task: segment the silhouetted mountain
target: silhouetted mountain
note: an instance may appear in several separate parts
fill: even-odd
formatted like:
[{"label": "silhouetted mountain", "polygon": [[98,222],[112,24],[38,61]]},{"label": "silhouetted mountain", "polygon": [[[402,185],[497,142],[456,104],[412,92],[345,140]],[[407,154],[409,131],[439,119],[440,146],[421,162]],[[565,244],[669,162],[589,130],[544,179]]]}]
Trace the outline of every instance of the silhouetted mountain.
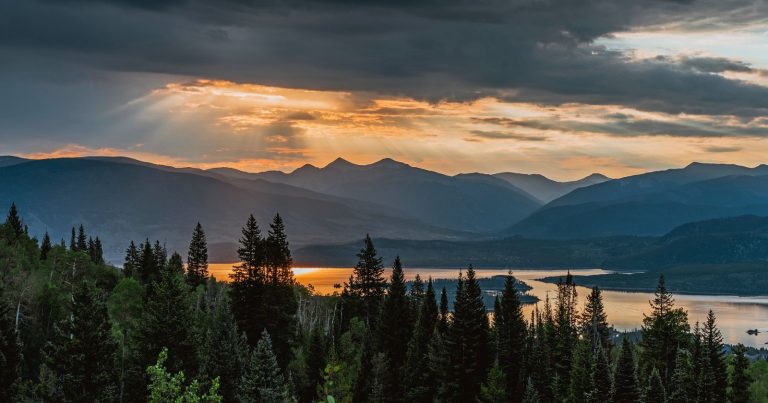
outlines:
[{"label": "silhouetted mountain", "polygon": [[414,167],[387,158],[369,165],[357,165],[340,158],[322,168],[306,165],[288,174],[273,171],[254,174],[249,174],[229,169],[216,169],[211,172],[238,178],[258,178],[277,183],[283,183],[330,195],[383,205],[400,212],[404,217],[413,218],[435,226],[456,230],[478,232],[488,232],[499,231],[526,216],[538,208],[541,203],[522,190],[489,175],[458,175],[453,177]]},{"label": "silhouetted mountain", "polygon": [[29,161],[26,159],[14,156],[0,156],[0,167],[4,167],[18,164],[24,162]]},{"label": "silhouetted mountain", "polygon": [[532,195],[545,204],[555,199],[565,195],[577,189],[608,181],[611,179],[604,175],[596,173],[575,181],[558,182],[539,174],[525,174],[509,172],[499,173],[492,175],[510,183],[516,187]]},{"label": "silhouetted mountain", "polygon": [[608,259],[604,264],[610,268],[649,270],[659,270],[670,267],[698,265],[768,262],[768,217],[748,215],[689,223],[674,229],[640,252],[622,257]]},{"label": "silhouetted mountain", "polygon": [[106,257],[119,262],[129,240],[141,240],[148,237],[166,242],[171,250],[185,251],[193,225],[199,221],[204,224],[210,243],[234,243],[248,214],[253,213],[264,227],[277,211],[284,216],[292,244],[299,246],[308,243],[349,241],[363,237],[366,232],[385,233],[393,237],[430,239],[435,238],[452,238],[461,234],[370,208],[345,204],[326,195],[265,181],[247,181],[239,186],[213,177],[184,172],[174,172],[141,164],[101,159],[52,159],[31,161],[0,168],[0,206],[8,206],[14,200],[33,234],[49,231],[53,239],[68,238],[71,227],[83,223],[89,232],[104,239]]},{"label": "silhouetted mountain", "polygon": [[610,181],[575,190],[567,195],[553,201],[512,227],[507,233],[536,237],[564,238],[600,237],[618,235],[661,235],[677,226],[688,222],[747,214],[768,215],[768,166],[762,165],[755,168],[748,168],[731,165],[715,165],[694,163],[683,169],[654,172]]}]

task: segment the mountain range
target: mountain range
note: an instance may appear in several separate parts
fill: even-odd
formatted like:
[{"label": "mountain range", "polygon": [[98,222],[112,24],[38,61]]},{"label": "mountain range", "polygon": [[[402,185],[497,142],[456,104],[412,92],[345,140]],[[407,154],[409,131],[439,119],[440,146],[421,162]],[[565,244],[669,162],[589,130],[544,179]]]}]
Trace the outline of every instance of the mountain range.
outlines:
[{"label": "mountain range", "polygon": [[745,215],[768,215],[768,166],[749,167],[694,163],[686,167],[614,179],[596,173],[577,181],[557,182],[543,176],[506,172],[495,174],[470,173],[448,176],[389,159],[366,165],[355,164],[340,158],[323,167],[307,165],[288,173],[274,171],[251,173],[228,168],[200,169],[158,165],[123,157],[92,157],[31,160],[9,156],[0,158],[0,206],[16,202],[30,231],[37,235],[47,231],[56,239],[69,237],[70,228],[83,223],[89,232],[104,239],[106,257],[119,264],[128,241],[149,238],[165,242],[170,249],[184,251],[193,226],[200,220],[208,233],[212,260],[231,260],[242,223],[252,212],[265,230],[271,217],[278,212],[285,218],[292,244],[298,248],[322,244],[343,244],[360,239],[370,232],[374,237],[406,240],[483,242],[513,237],[532,239],[584,239],[617,236],[660,236],[682,224],[702,220]]}]

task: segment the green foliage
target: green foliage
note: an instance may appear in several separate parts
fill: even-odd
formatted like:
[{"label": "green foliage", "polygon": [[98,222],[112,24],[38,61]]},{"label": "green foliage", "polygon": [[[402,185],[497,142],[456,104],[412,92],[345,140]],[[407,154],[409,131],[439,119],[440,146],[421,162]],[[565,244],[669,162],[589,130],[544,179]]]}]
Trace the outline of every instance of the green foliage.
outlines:
[{"label": "green foliage", "polygon": [[610,365],[605,350],[598,346],[598,349],[593,356],[592,373],[592,377],[591,381],[592,389],[589,394],[589,399],[590,403],[598,403],[605,402],[611,395],[613,386]]},{"label": "green foliage", "polygon": [[240,383],[239,401],[272,403],[289,402],[290,400],[286,383],[273,351],[270,335],[265,330],[251,355],[247,370]]},{"label": "green foliage", "polygon": [[390,283],[382,305],[378,329],[380,351],[382,351],[387,365],[387,371],[383,374],[382,385],[388,401],[398,401],[406,393],[403,387],[404,369],[407,351],[407,344],[411,334],[411,324],[408,320],[410,316],[410,308],[405,286],[404,275],[400,259],[397,257],[394,262]]},{"label": "green foliage", "polygon": [[504,402],[507,396],[506,383],[506,378],[498,362],[496,360],[489,370],[487,378],[481,386],[479,395],[477,400],[481,403],[493,403]]},{"label": "green foliage", "polygon": [[520,401],[524,392],[523,387],[523,368],[526,338],[526,324],[522,312],[522,304],[520,300],[515,278],[510,274],[506,276],[504,289],[498,307],[494,313],[495,329],[497,340],[498,360],[504,375],[507,396],[514,402]]},{"label": "green foliage", "polygon": [[729,393],[729,401],[732,403],[749,403],[749,388],[752,381],[749,372],[749,361],[745,354],[747,349],[741,344],[739,344],[733,348],[732,372],[731,370]]},{"label": "green foliage", "polygon": [[666,392],[658,372],[656,369],[653,369],[650,376],[646,389],[644,403],[667,403]]},{"label": "green foliage", "polygon": [[5,223],[8,228],[10,228],[12,234],[17,238],[24,234],[24,228],[21,220],[18,213],[15,203],[12,203],[9,209]]},{"label": "green foliage", "polygon": [[571,403],[588,403],[591,393],[594,389],[592,382],[592,351],[591,342],[584,340],[580,340],[575,348],[573,362],[570,375],[570,384],[568,388],[567,401]]},{"label": "green foliage", "polygon": [[635,361],[631,345],[625,337],[622,343],[621,353],[617,363],[614,378],[614,386],[612,394],[612,403],[638,403],[641,401],[640,396],[640,392]]},{"label": "green foliage", "polygon": [[3,288],[0,288],[0,401],[9,402],[18,398],[19,387],[21,386],[22,356],[22,347],[11,316],[11,310],[4,298]]},{"label": "green foliage", "polygon": [[530,378],[527,381],[522,403],[540,403],[539,395],[532,382]]},{"label": "green foliage", "polygon": [[683,349],[679,349],[676,357],[675,366],[668,395],[668,403],[686,403],[692,400],[691,397],[697,393],[694,389],[694,378],[690,355],[688,351]]},{"label": "green foliage", "polygon": [[342,295],[352,312],[352,316],[361,316],[370,326],[373,319],[379,311],[380,305],[386,289],[387,285],[386,281],[383,276],[384,270],[381,257],[378,256],[370,236],[366,235],[363,247],[357,255],[358,261],[349,280],[345,285],[344,293]]},{"label": "green foliage", "polygon": [[197,286],[206,282],[208,278],[208,251],[206,237],[202,225],[198,222],[194,228],[188,251],[187,266],[187,282],[192,288],[196,288]]},{"label": "green foliage", "polygon": [[168,372],[164,365],[167,358],[167,350],[163,349],[159,354],[156,364],[148,367],[146,371],[150,378],[150,383],[148,387],[149,395],[147,399],[149,403],[219,403],[223,401],[221,396],[218,394],[219,382],[219,377],[215,378],[207,391],[201,391],[200,381],[196,380],[192,381],[188,386],[184,386],[185,376],[183,371],[173,374]]},{"label": "green foliage", "polygon": [[593,350],[596,350],[599,345],[606,349],[610,347],[609,329],[607,320],[607,316],[604,309],[601,290],[595,286],[589,294],[583,311],[579,317],[579,331],[582,337],[591,343]]},{"label": "green foliage", "polygon": [[475,277],[474,269],[470,266],[467,270],[466,280],[460,273],[453,313],[445,339],[445,347],[448,351],[450,366],[450,382],[455,389],[454,401],[473,401],[479,393],[480,385],[485,378],[488,365],[488,343],[489,339],[488,330],[489,324],[479,285]]},{"label": "green foliage", "polygon": [[667,290],[665,283],[664,276],[660,275],[655,297],[650,303],[651,307],[651,314],[644,317],[642,329],[642,353],[643,373],[649,374],[654,367],[659,371],[664,385],[669,386],[674,369],[677,350],[688,346],[690,328],[687,313],[683,308],[675,307],[673,297]]},{"label": "green foliage", "polygon": [[43,380],[48,387],[44,394],[49,399],[75,402],[112,401],[117,395],[117,375],[115,368],[117,345],[113,338],[106,304],[102,293],[89,283],[83,282],[73,291],[70,317],[61,324],[54,340],[46,346],[45,351],[48,378]]},{"label": "green foliage", "polygon": [[435,387],[435,380],[429,365],[429,346],[436,327],[438,314],[433,285],[431,279],[428,283],[426,293],[421,299],[421,304],[411,339],[408,344],[405,373],[406,397],[409,402],[431,402]]},{"label": "green foliage", "polygon": [[710,310],[702,330],[702,344],[703,352],[701,359],[705,361],[703,368],[703,379],[705,380],[701,385],[699,399],[703,402],[712,402],[712,403],[725,401],[727,389],[727,369],[722,335],[716,325],[716,319],[714,313]]}]

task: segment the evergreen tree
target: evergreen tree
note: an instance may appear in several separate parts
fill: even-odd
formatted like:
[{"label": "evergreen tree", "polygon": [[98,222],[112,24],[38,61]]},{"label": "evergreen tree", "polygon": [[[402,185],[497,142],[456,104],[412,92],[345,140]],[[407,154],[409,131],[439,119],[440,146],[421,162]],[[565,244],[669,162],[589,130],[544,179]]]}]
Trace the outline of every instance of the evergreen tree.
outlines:
[{"label": "evergreen tree", "polygon": [[20,237],[24,232],[24,228],[18,213],[15,203],[12,203],[9,209],[5,223],[9,227],[16,238]]},{"label": "evergreen tree", "polygon": [[729,401],[732,403],[745,403],[749,402],[750,396],[749,388],[752,381],[751,375],[748,373],[750,363],[748,359],[745,355],[746,349],[741,343],[733,347],[733,355],[732,370],[730,380],[730,388]]},{"label": "evergreen tree", "polygon": [[241,381],[240,400],[247,402],[277,403],[290,401],[285,381],[272,348],[271,339],[268,332],[264,330],[251,357],[246,374]]},{"label": "evergreen tree", "polygon": [[509,273],[505,280],[505,284],[498,310],[494,314],[495,326],[498,342],[498,359],[506,381],[506,389],[511,402],[518,402],[522,400],[523,390],[522,368],[524,361],[524,357],[526,338],[526,324],[522,312],[522,304],[519,297],[515,278]]},{"label": "evergreen tree", "polygon": [[308,346],[305,365],[308,377],[308,386],[302,394],[301,401],[310,401],[316,394],[316,389],[323,379],[321,374],[326,366],[326,349],[324,336],[319,325],[315,325],[312,329]]},{"label": "evergreen tree", "polygon": [[69,245],[69,250],[73,252],[77,251],[77,243],[76,232],[74,227],[72,227],[71,232],[70,244]]},{"label": "evergreen tree", "polygon": [[432,281],[429,279],[426,292],[422,301],[417,319],[407,350],[407,356],[405,368],[405,380],[407,401],[428,403],[432,401],[432,396],[435,389],[435,381],[434,376],[429,366],[429,346],[436,327],[437,319],[437,309]]},{"label": "evergreen tree", "polygon": [[264,271],[265,259],[266,259],[265,242],[261,237],[260,230],[254,216],[251,214],[242,230],[242,235],[239,241],[240,245],[237,251],[240,264],[236,266],[230,276],[234,284],[241,286],[247,284],[257,283],[260,284],[265,282],[266,274]]},{"label": "evergreen tree", "polygon": [[578,317],[576,312],[577,294],[576,287],[572,275],[568,273],[565,280],[558,283],[557,288],[557,296],[554,317],[551,322],[551,329],[548,340],[552,354],[551,358],[555,375],[558,381],[557,387],[553,389],[556,398],[563,399],[567,393],[567,389],[570,384],[570,373],[572,365],[573,349],[578,338],[578,331],[576,321]]},{"label": "evergreen tree", "polygon": [[655,297],[650,303],[652,311],[650,315],[644,316],[642,328],[642,362],[644,366],[644,373],[649,374],[652,368],[656,368],[659,372],[665,387],[669,385],[674,368],[676,356],[678,348],[687,348],[689,327],[687,313],[684,309],[675,307],[672,295],[667,291],[663,275],[660,275]]},{"label": "evergreen tree", "polygon": [[292,261],[291,253],[287,239],[284,223],[280,215],[276,214],[270,226],[267,238],[265,241],[266,264],[268,279],[272,284],[293,284]]},{"label": "evergreen tree", "polygon": [[654,368],[651,373],[646,390],[645,396],[644,403],[667,403],[666,393],[660,377],[658,371]]},{"label": "evergreen tree", "polygon": [[[226,402],[236,402],[239,381],[245,373],[246,368],[247,344],[238,331],[231,309],[231,304],[225,288],[213,280],[207,284],[206,295],[210,311],[208,320],[203,333],[203,345],[199,353],[201,374],[210,380],[220,377],[220,393]],[[175,269],[171,269],[169,263],[169,271],[177,276],[182,275]]]},{"label": "evergreen tree", "polygon": [[582,337],[590,342],[594,352],[600,345],[605,349],[609,348],[610,341],[609,334],[609,329],[607,321],[607,316],[605,312],[602,298],[602,294],[599,288],[594,286],[587,298],[584,309],[580,317],[579,326]]},{"label": "evergreen tree", "polygon": [[168,260],[167,269],[171,272],[180,275],[184,275],[184,268],[183,261],[181,256],[178,252],[174,252]]},{"label": "evergreen tree", "polygon": [[386,281],[383,276],[384,269],[382,262],[382,258],[378,256],[370,236],[366,235],[363,248],[357,255],[359,261],[355,266],[348,282],[345,286],[343,297],[350,303],[350,307],[354,314],[361,317],[371,326],[371,319],[379,312],[381,301],[384,295],[387,285]]},{"label": "evergreen tree", "polygon": [[417,272],[411,286],[409,293],[410,318],[413,324],[418,318],[418,317],[422,302],[425,295],[424,281],[423,281]]},{"label": "evergreen tree", "polygon": [[382,305],[378,331],[380,348],[386,360],[388,372],[384,374],[384,391],[387,397],[386,401],[397,401],[404,395],[402,370],[405,363],[407,348],[407,343],[410,338],[410,325],[407,321],[410,315],[403,270],[400,258],[396,256],[388,289]]},{"label": "evergreen tree", "polygon": [[[160,279],[161,268],[157,266],[157,260],[152,246],[148,238],[142,245],[139,270],[139,279],[146,285],[150,285]],[[159,351],[153,353],[153,357],[156,357]]]},{"label": "evergreen tree", "polygon": [[196,288],[197,286],[206,282],[208,277],[208,251],[206,238],[203,228],[199,222],[198,222],[194,229],[188,252],[187,263],[187,282],[192,288]]},{"label": "evergreen tree", "polygon": [[97,236],[94,241],[94,248],[93,259],[94,263],[100,264],[104,264],[103,250],[103,246],[101,241],[99,237]]},{"label": "evergreen tree", "polygon": [[694,395],[692,390],[694,383],[694,379],[690,361],[690,355],[687,350],[679,349],[676,356],[675,367],[671,381],[670,392],[667,399],[669,403],[688,403],[693,401],[690,396]]},{"label": "evergreen tree", "polygon": [[590,393],[590,403],[599,403],[606,402],[611,395],[612,387],[612,381],[610,365],[605,351],[602,347],[598,347],[598,349],[593,356],[593,366],[591,385],[592,385],[592,389]]},{"label": "evergreen tree", "polygon": [[45,365],[52,379],[52,388],[48,390],[49,398],[71,402],[113,401],[117,395],[117,374],[115,368],[117,345],[112,336],[106,304],[102,294],[88,283],[82,283],[73,290],[71,312],[60,328],[55,340],[47,345],[45,349],[46,361]]},{"label": "evergreen tree", "polygon": [[568,390],[568,397],[567,401],[570,403],[589,403],[591,393],[594,389],[592,383],[593,379],[592,368],[592,357],[591,342],[584,340],[580,340],[575,349],[573,363],[570,375],[570,384]]},{"label": "evergreen tree", "polygon": [[479,396],[477,400],[480,403],[500,403],[506,401],[507,397],[506,384],[507,382],[498,361],[495,361],[489,370],[487,378],[481,386]]},{"label": "evergreen tree", "polygon": [[704,388],[699,389],[704,393],[699,397],[704,402],[721,402],[725,401],[728,382],[727,377],[727,369],[722,334],[716,326],[716,319],[712,310],[709,310],[706,323],[704,325],[702,330],[703,352],[702,359],[706,360],[704,376],[710,382],[705,382]]},{"label": "evergreen tree", "polygon": [[165,268],[167,263],[167,252],[164,246],[160,244],[159,240],[156,240],[152,250],[153,256],[155,261],[154,265],[158,271],[162,272]]},{"label": "evergreen tree", "polygon": [[47,260],[48,255],[50,252],[52,248],[52,246],[50,238],[48,232],[46,231],[43,237],[43,239],[40,250],[40,260]]},{"label": "evergreen tree", "polygon": [[79,251],[87,252],[88,250],[88,245],[86,233],[85,234],[84,226],[81,224],[78,229],[77,242],[76,240],[77,244],[76,250]]},{"label": "evergreen tree", "polygon": [[467,270],[466,280],[460,273],[458,282],[454,310],[446,337],[446,348],[449,353],[452,382],[456,387],[455,401],[473,401],[478,395],[481,384],[485,378],[488,365],[488,320],[482,297],[482,292],[476,279],[474,269],[470,266]]},{"label": "evergreen tree", "polygon": [[195,374],[197,367],[194,336],[192,328],[192,315],[188,298],[189,292],[182,277],[168,271],[163,271],[158,282],[152,287],[153,291],[149,296],[145,306],[139,330],[138,341],[142,347],[143,357],[143,368],[155,362],[157,356],[164,347],[168,349],[168,359],[167,366],[173,372],[183,371],[187,374],[191,375]]},{"label": "evergreen tree", "polygon": [[136,275],[140,274],[141,262],[141,258],[138,250],[134,242],[132,240],[126,250],[126,254],[123,266],[123,272],[126,277],[132,277]]},{"label": "evergreen tree", "polygon": [[428,363],[429,373],[433,375],[434,401],[443,402],[455,401],[458,385],[454,383],[454,379],[451,364],[451,357],[445,339],[446,334],[442,333],[436,328],[433,334],[428,347]]},{"label": "evergreen tree", "polygon": [[22,364],[22,347],[10,313],[11,310],[4,299],[3,289],[0,287],[0,402],[9,402],[16,401],[19,397],[18,393],[21,382]]},{"label": "evergreen tree", "polygon": [[625,337],[622,343],[622,347],[615,371],[612,398],[612,403],[638,403],[641,401],[635,361],[630,343]]},{"label": "evergreen tree", "polygon": [[449,322],[449,312],[447,292],[444,286],[441,291],[439,307],[439,312],[438,321],[436,325],[439,332],[443,335],[447,333]]},{"label": "evergreen tree", "polygon": [[523,398],[522,403],[540,403],[539,395],[533,384],[532,380],[529,378],[526,384],[525,392]]}]

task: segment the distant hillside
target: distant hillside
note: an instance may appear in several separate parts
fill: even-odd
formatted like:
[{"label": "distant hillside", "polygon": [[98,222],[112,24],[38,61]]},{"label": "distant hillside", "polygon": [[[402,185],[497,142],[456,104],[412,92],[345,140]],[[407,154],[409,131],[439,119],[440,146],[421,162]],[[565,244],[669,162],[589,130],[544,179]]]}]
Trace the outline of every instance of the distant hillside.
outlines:
[{"label": "distant hillside", "polygon": [[605,267],[635,270],[661,270],[672,267],[680,266],[768,262],[768,217],[747,216],[710,220],[686,224],[674,229],[640,252],[626,256],[606,260]]},{"label": "distant hillside", "polygon": [[400,212],[401,216],[419,220],[432,225],[454,230],[476,232],[495,232],[506,228],[539,208],[542,203],[527,193],[503,181],[488,175],[460,175],[453,177],[417,168],[389,159],[385,159],[369,165],[358,165],[339,158],[323,168],[306,165],[289,174],[278,172],[269,172],[250,174],[230,169],[215,169],[210,172],[239,179],[260,179],[302,188],[329,195],[383,205]]},{"label": "distant hillside", "polygon": [[595,173],[576,181],[558,182],[539,174],[524,174],[508,172],[494,174],[493,176],[504,180],[520,189],[525,191],[545,203],[549,202],[582,187],[587,187],[593,185],[611,180],[604,175]]},{"label": "distant hillside", "polygon": [[55,240],[62,238],[69,239],[70,228],[81,223],[92,233],[103,238],[107,258],[118,263],[122,261],[123,252],[129,240],[158,239],[166,243],[170,249],[185,252],[193,225],[199,221],[205,226],[210,244],[217,244],[216,253],[221,256],[229,243],[232,253],[242,225],[249,214],[253,212],[266,232],[267,223],[277,211],[284,216],[291,242],[296,246],[309,243],[350,241],[361,238],[368,232],[394,237],[424,239],[455,238],[463,234],[428,225],[416,220],[388,214],[375,208],[364,209],[358,201],[346,204],[329,196],[264,181],[252,181],[240,185],[208,176],[157,168],[143,164],[97,159],[52,159],[25,162],[0,168],[0,206],[8,206],[14,200],[32,234],[42,234],[47,229]]},{"label": "distant hillside", "polygon": [[579,189],[553,201],[511,227],[505,234],[517,234],[529,237],[566,238],[601,237],[619,235],[659,236],[681,224],[701,220],[749,214],[768,215],[768,166],[762,165],[753,169],[731,165],[692,164],[682,169],[656,172],[614,180]]}]

